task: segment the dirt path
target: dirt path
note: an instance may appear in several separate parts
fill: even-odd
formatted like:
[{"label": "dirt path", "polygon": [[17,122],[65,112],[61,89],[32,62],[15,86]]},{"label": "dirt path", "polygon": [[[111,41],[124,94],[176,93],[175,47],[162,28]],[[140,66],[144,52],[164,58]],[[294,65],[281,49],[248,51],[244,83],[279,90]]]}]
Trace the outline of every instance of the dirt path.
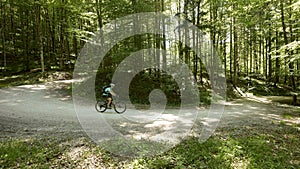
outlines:
[{"label": "dirt path", "polygon": [[[44,84],[19,86],[19,87],[4,88],[0,89],[0,139],[11,137],[17,137],[43,135],[52,135],[56,136],[71,135],[85,135],[79,122],[70,96],[62,92],[61,88],[72,81],[61,81]],[[274,123],[284,122],[291,125],[297,124],[299,126],[300,121],[299,114],[295,113],[296,111],[300,112],[300,108],[295,108],[288,106],[274,104],[269,100],[261,98],[253,97],[252,98],[242,99],[226,103],[225,111],[221,120],[218,126],[219,128],[226,127],[235,127],[262,125],[270,126]],[[144,124],[133,125],[123,122],[121,116],[113,112],[108,112],[102,116],[108,117],[110,121],[126,133],[134,135],[134,129],[137,128],[141,128]],[[194,129],[204,124],[202,119],[198,119],[194,128]],[[155,126],[163,129],[168,130],[172,124],[170,122],[170,126],[164,124],[164,126]],[[126,111],[133,114],[137,113],[132,108]],[[187,125],[191,121],[184,121]],[[167,116],[167,120],[173,117]],[[93,103],[89,106],[93,108]],[[138,137],[139,132],[135,133]],[[127,125],[125,129],[123,125]]]},{"label": "dirt path", "polygon": [[267,97],[262,97],[250,96],[250,97],[239,99],[232,102],[226,103],[226,109],[224,113],[223,119],[221,121],[220,126],[222,127],[231,126],[235,127],[251,125],[260,125],[269,126],[275,123],[285,123],[291,125],[295,125],[300,124],[300,107],[296,107],[288,105],[285,105],[274,102]]},{"label": "dirt path", "polygon": [[61,88],[68,83],[71,83],[68,81],[61,82],[57,82],[35,85],[27,85],[0,89],[0,138],[11,137],[42,135],[56,135],[70,133],[82,133],[82,130],[76,116],[70,96],[61,93]]}]

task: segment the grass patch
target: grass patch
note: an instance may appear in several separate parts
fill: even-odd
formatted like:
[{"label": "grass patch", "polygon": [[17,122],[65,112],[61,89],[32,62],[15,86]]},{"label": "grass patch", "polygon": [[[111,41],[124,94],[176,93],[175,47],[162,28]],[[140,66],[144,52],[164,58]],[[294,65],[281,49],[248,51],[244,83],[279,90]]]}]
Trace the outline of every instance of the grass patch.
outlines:
[{"label": "grass patch", "polygon": [[283,118],[288,119],[299,118],[300,117],[300,113],[292,112],[285,112],[287,113],[283,113],[282,116]]},{"label": "grass patch", "polygon": [[300,168],[300,149],[298,145],[300,143],[298,131],[294,128],[284,127],[283,129],[267,130],[263,132],[259,131],[242,131],[243,134],[235,135],[234,130],[225,137],[220,135],[212,137],[205,142],[201,144],[197,138],[191,138],[185,141],[170,151],[162,155],[153,158],[141,159],[131,162],[131,166],[134,168],[198,168],[264,168],[268,169],[271,168]]},{"label": "grass patch", "polygon": [[259,127],[254,128],[244,127],[234,129],[224,128],[219,130],[219,133],[210,138],[205,143],[200,143],[197,138],[189,138],[167,152],[151,157],[146,157],[134,159],[126,159],[121,157],[117,157],[104,150],[99,146],[93,143],[88,139],[29,139],[25,140],[13,139],[6,140],[0,143],[0,165],[4,168],[47,168],[51,167],[58,168],[90,167],[99,168],[193,168],[258,168],[262,169],[277,168],[300,168],[300,142],[299,138],[300,134],[298,129],[284,124],[279,124],[267,129]]},{"label": "grass patch", "polygon": [[0,142],[0,168],[71,168],[83,166],[94,166],[88,163],[93,160],[94,165],[105,167],[108,166],[112,166],[116,163],[110,161],[110,157],[106,155],[105,151],[91,142],[90,140],[86,139],[73,139],[45,138],[41,139],[37,138],[33,138],[29,139],[8,139]]},{"label": "grass patch", "polygon": [[57,147],[56,142],[57,141],[44,139],[40,140],[25,139],[21,140],[17,139],[17,140],[10,139],[3,142],[0,145],[0,163],[2,167],[7,168],[14,167],[18,167],[23,168],[27,166],[36,166],[34,167],[43,166],[48,166],[47,164],[50,160],[54,158],[60,154],[60,150],[58,146]]}]

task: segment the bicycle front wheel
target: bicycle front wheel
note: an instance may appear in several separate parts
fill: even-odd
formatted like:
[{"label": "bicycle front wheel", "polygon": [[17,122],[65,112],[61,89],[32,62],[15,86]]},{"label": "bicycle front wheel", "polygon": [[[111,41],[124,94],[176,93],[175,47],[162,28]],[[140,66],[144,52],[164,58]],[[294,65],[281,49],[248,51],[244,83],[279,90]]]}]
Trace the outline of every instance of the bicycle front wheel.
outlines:
[{"label": "bicycle front wheel", "polygon": [[95,103],[95,108],[98,112],[102,112],[101,113],[106,111],[107,107],[104,101],[98,100],[100,101],[97,101],[96,105]]},{"label": "bicycle front wheel", "polygon": [[114,106],[114,110],[118,113],[120,114],[125,112],[126,110],[126,104],[124,102],[118,101],[116,102],[115,102],[113,106]]}]

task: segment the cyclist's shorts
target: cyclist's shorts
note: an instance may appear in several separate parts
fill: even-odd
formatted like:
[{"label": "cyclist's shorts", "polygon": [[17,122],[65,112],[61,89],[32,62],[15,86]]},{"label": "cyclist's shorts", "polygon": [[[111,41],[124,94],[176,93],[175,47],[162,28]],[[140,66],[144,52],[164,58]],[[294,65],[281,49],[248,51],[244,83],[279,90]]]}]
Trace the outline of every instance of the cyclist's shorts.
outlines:
[{"label": "cyclist's shorts", "polygon": [[103,94],[102,96],[106,98],[111,98],[113,96],[110,94]]}]

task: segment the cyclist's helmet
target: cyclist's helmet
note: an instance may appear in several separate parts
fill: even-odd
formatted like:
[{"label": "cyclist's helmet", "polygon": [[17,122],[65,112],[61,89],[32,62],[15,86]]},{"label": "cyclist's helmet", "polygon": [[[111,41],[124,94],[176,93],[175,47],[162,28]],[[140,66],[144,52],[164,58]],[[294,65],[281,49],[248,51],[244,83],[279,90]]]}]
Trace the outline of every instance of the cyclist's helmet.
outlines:
[{"label": "cyclist's helmet", "polygon": [[110,86],[113,87],[116,85],[114,83],[110,83]]}]

